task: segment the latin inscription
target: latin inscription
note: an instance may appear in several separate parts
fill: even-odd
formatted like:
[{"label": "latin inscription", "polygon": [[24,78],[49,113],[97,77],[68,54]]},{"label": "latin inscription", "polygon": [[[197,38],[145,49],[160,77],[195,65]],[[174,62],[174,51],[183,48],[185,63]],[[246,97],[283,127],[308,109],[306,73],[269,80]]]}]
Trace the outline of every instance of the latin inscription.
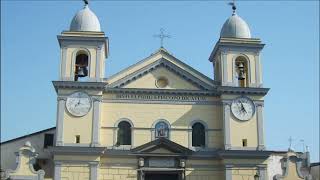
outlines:
[{"label": "latin inscription", "polygon": [[149,166],[152,167],[174,167],[175,164],[174,159],[166,159],[154,158],[150,158],[149,161]]},{"label": "latin inscription", "polygon": [[177,101],[206,101],[206,97],[204,96],[190,96],[172,95],[148,95],[130,94],[117,94],[116,97],[118,99],[131,99],[148,100],[160,100]]}]

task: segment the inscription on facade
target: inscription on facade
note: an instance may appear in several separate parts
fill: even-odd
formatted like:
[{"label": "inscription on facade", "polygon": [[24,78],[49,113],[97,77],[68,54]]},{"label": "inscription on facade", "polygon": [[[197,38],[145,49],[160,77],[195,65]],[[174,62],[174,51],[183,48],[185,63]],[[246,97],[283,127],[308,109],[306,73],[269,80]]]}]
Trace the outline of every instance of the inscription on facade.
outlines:
[{"label": "inscription on facade", "polygon": [[175,166],[175,162],[174,159],[166,159],[154,158],[150,158],[149,161],[149,166],[152,167],[173,167]]},{"label": "inscription on facade", "polygon": [[177,101],[206,101],[206,97],[204,96],[196,96],[178,95],[149,95],[131,94],[117,94],[116,97],[116,99],[131,99],[148,100],[160,100]]}]

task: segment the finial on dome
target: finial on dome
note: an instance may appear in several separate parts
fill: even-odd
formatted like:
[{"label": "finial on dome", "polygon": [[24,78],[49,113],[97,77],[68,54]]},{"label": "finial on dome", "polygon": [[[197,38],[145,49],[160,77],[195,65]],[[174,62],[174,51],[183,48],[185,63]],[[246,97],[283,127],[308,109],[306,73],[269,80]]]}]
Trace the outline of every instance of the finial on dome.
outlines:
[{"label": "finial on dome", "polygon": [[87,0],[83,0],[85,4],[86,7],[89,3],[89,1]]},{"label": "finial on dome", "polygon": [[234,15],[236,14],[236,7],[235,0],[231,1],[233,2],[227,3],[232,6],[233,13],[231,14]]}]

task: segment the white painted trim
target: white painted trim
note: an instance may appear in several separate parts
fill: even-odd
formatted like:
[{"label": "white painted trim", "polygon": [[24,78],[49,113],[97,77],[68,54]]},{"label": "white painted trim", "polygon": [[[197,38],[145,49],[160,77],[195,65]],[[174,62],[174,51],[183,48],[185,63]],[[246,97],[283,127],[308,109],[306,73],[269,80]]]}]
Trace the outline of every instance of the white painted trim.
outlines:
[{"label": "white painted trim", "polygon": [[57,113],[56,130],[56,140],[55,145],[58,146],[63,146],[63,131],[64,125],[63,127],[64,121],[63,123],[64,119],[65,105],[66,99],[64,98],[60,98],[58,97],[57,109]]},{"label": "white painted trim", "polygon": [[54,180],[61,180],[61,171],[62,167],[61,169],[61,163],[59,162],[55,162],[54,165]]},{"label": "white painted trim", "polygon": [[92,98],[93,100],[93,111],[92,131],[92,139],[91,146],[94,147],[99,147],[100,145],[100,128],[101,110],[101,105],[102,97],[100,98]]},{"label": "white painted trim", "polygon": [[261,105],[257,105],[256,108],[256,112],[257,126],[258,142],[258,149],[260,150],[264,150],[265,148],[264,138],[264,134],[263,117],[263,106]]},{"label": "white painted trim", "polygon": [[229,103],[224,103],[223,108],[223,121],[224,137],[224,147],[226,150],[231,148],[231,140],[230,136],[231,138],[230,132],[231,134],[230,129],[230,110],[231,108]]}]

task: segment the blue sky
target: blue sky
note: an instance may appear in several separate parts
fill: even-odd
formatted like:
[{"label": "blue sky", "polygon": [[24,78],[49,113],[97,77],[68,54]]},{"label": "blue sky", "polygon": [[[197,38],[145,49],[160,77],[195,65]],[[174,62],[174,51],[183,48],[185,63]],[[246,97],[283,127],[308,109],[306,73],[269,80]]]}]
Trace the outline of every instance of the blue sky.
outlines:
[{"label": "blue sky", "polygon": [[[310,148],[312,161],[319,161],[319,9],[319,1],[238,1],[238,14],[249,24],[253,37],[261,38],[266,45],[262,53],[263,73],[264,86],[271,89],[265,99],[264,122],[267,148],[271,150],[286,150],[288,146],[288,139],[291,135],[294,139],[293,147],[300,152],[302,148],[301,138]],[[83,7],[83,3],[79,0],[67,1],[1,1],[1,142],[10,139],[55,126],[56,116],[56,95],[51,80],[57,80],[60,56],[59,46],[56,37],[62,30],[67,30],[74,14]],[[227,5],[227,1],[177,1],[173,2],[165,1],[92,1],[90,7],[99,17],[102,29],[110,39],[110,56],[106,61],[106,71],[107,77],[136,62],[148,56],[159,48],[159,40],[152,36],[158,33],[160,28],[164,28],[173,37],[165,41],[165,46],[174,56],[195,68],[209,77],[213,78],[213,70],[208,58],[219,36],[220,30],[224,22],[231,14],[231,8]]]}]

